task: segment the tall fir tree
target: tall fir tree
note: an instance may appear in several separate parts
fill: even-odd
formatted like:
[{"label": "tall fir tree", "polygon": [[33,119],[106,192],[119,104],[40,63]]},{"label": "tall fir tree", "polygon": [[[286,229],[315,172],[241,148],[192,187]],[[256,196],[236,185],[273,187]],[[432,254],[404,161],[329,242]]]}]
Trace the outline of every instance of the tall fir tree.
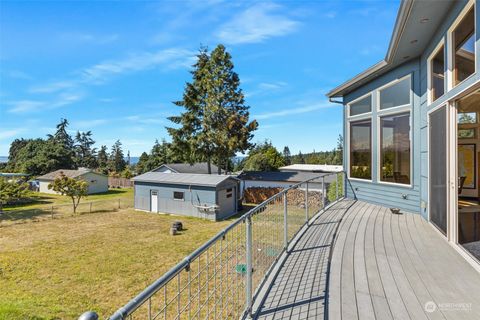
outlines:
[{"label": "tall fir tree", "polygon": [[117,140],[112,147],[111,150],[109,161],[109,170],[118,174],[122,172],[125,168],[126,167],[126,163],[123,152],[122,147],[120,140]]},{"label": "tall fir tree", "polygon": [[291,154],[290,150],[288,146],[285,146],[283,150],[283,154],[284,160],[286,165],[290,165],[291,163]]},{"label": "tall fir tree", "polygon": [[96,158],[96,148],[91,147],[96,143],[92,138],[92,131],[82,132],[77,131],[75,139],[75,143],[76,162],[77,166],[81,167],[85,167],[95,169],[99,166]]},{"label": "tall fir tree", "polygon": [[109,161],[108,150],[106,146],[104,145],[102,145],[97,155],[98,170],[104,174],[108,174],[108,169]]}]

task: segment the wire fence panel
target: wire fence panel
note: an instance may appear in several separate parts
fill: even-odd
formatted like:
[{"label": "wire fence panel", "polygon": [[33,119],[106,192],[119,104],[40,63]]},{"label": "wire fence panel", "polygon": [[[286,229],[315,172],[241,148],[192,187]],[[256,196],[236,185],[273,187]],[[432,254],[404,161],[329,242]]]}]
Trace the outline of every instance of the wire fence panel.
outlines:
[{"label": "wire fence panel", "polygon": [[298,184],[286,189],[271,197],[248,212],[187,257],[111,316],[110,320],[131,319],[237,319],[255,313],[252,309],[253,301],[281,256],[304,225],[328,204],[342,198],[344,193],[344,173],[334,173],[321,176]]}]

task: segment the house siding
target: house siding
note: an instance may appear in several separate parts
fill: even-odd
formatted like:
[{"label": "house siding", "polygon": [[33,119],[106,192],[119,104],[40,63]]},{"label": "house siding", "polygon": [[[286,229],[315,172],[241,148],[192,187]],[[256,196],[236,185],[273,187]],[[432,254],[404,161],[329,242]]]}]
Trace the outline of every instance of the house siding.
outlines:
[{"label": "house siding", "polygon": [[[361,181],[350,179],[352,188],[347,188],[347,197],[353,197],[353,189],[359,199],[391,207],[397,207],[415,213],[421,213],[423,217],[428,218],[428,178],[429,174],[428,137],[428,112],[437,107],[443,105],[454,96],[480,80],[478,72],[454,88],[448,91],[433,103],[428,106],[427,95],[427,60],[443,38],[446,52],[451,49],[447,40],[448,31],[459,15],[468,3],[468,1],[458,1],[452,7],[447,16],[443,17],[444,21],[430,41],[422,55],[403,64],[383,75],[358,88],[344,97],[344,104],[347,105],[351,101],[394,80],[411,73],[413,78],[412,91],[413,96],[412,107],[412,187],[395,186],[378,183],[378,144],[377,101],[373,98],[372,113],[372,182]],[[480,60],[478,56],[480,49],[480,13],[479,4],[476,0],[476,67],[480,71]],[[348,119],[345,106],[344,112],[344,137],[346,137],[344,144],[344,166],[348,169],[349,157],[349,140],[347,136]]]}]

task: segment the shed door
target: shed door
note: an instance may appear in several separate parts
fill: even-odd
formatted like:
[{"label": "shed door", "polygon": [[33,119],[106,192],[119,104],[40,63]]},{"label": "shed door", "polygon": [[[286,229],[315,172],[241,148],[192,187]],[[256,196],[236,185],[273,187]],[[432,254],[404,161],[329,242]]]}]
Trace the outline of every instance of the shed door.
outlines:
[{"label": "shed door", "polygon": [[445,235],[447,231],[447,118],[446,107],[443,107],[431,113],[429,117],[429,200],[429,211],[430,221],[440,229]]},{"label": "shed door", "polygon": [[151,194],[151,209],[150,211],[154,212],[158,212],[158,191],[153,191],[152,189]]}]

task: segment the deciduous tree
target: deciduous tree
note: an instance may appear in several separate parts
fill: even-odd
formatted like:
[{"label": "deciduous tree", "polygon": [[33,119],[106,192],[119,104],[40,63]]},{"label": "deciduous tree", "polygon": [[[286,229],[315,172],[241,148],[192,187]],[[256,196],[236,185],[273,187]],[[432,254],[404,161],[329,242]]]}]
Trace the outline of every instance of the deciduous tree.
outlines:
[{"label": "deciduous tree", "polygon": [[75,214],[81,199],[87,196],[88,190],[88,183],[81,179],[76,179],[68,177],[62,173],[61,173],[59,177],[55,178],[53,182],[48,185],[48,189],[50,189],[63,195],[70,197],[72,201],[73,211]]}]

